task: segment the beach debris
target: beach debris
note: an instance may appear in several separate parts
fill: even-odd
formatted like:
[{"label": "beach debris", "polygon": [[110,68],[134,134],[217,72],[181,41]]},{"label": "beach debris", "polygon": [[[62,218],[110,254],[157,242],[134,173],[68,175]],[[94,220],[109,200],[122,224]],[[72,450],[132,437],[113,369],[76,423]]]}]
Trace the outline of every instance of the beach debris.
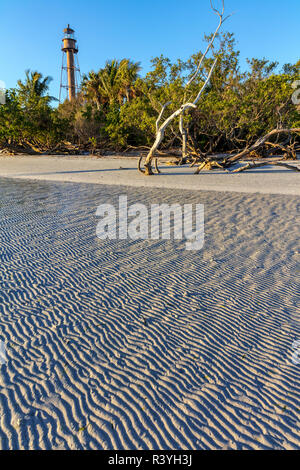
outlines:
[{"label": "beach debris", "polygon": [[[238,173],[266,166],[280,166],[299,173],[300,168],[297,162],[294,144],[290,144],[292,134],[300,134],[300,128],[292,129],[275,129],[271,131],[263,137],[259,138],[253,145],[241,151],[234,155],[211,156],[201,155],[194,155],[186,157],[184,163],[189,164],[191,168],[196,166],[195,175],[203,171],[208,171],[220,169],[230,173]],[[265,158],[263,154],[259,156],[258,150],[263,150],[267,146],[275,146],[283,154],[280,158],[274,159]],[[290,137],[285,146],[280,144],[274,144],[269,141],[272,136],[277,138],[288,133]],[[165,163],[168,165],[180,165],[180,160],[175,161],[169,161]],[[156,173],[159,173],[157,157],[154,160],[154,168]],[[296,162],[294,164],[286,163],[287,157]],[[142,156],[138,163],[138,169],[142,172],[141,166]],[[246,157],[252,160],[245,163]],[[254,162],[253,158],[261,160]],[[242,166],[236,166],[243,161]],[[266,161],[261,161],[262,158]]]},{"label": "beach debris", "polygon": [[82,426],[78,429],[78,432],[82,432],[88,428],[89,424],[88,422],[86,425]]}]

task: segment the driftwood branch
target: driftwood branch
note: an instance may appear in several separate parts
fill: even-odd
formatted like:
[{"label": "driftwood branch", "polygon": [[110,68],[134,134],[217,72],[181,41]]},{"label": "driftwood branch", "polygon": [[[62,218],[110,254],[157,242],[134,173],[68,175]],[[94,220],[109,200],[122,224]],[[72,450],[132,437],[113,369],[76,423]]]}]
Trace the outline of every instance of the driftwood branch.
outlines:
[{"label": "driftwood branch", "polygon": [[300,168],[296,166],[281,162],[277,161],[266,161],[268,162],[263,162],[253,163],[255,162],[248,163],[244,166],[237,169],[231,171],[231,173],[236,173],[261,167],[266,166],[272,165],[273,166],[280,166],[285,167],[291,170],[300,172]]},{"label": "driftwood branch", "polygon": [[141,172],[147,175],[153,175],[152,169],[151,162],[157,149],[162,141],[164,137],[165,130],[172,121],[186,110],[192,108],[196,108],[196,105],[192,103],[185,103],[177,110],[170,115],[162,124],[158,129],[156,136],[156,139],[147,156],[144,166],[146,170],[141,170],[141,167],[138,168]]},{"label": "driftwood branch", "polygon": [[219,23],[207,47],[200,60],[199,61],[197,68],[195,72],[189,80],[184,88],[188,88],[191,83],[195,80],[199,73],[204,59],[213,45],[217,35],[221,27],[224,23],[231,15],[228,15],[228,16],[224,18],[225,7],[224,0],[222,0],[222,9],[223,10],[219,11],[213,6],[213,4],[212,0],[210,0],[211,7],[213,11],[219,18]]},{"label": "driftwood branch", "polygon": [[[265,145],[272,145],[286,152],[291,151],[279,143],[273,144],[269,141],[270,137],[283,135],[284,134],[300,133],[300,128],[294,128],[290,129],[274,129],[264,136],[258,139],[254,144],[235,155],[219,159],[215,157],[213,158],[207,158],[198,157],[198,165],[195,174],[199,174],[202,170],[210,170],[220,168],[236,173],[268,165],[273,165],[282,166],[295,171],[300,171],[298,167],[284,163],[281,161],[270,161],[253,163],[251,162],[235,170],[230,170],[237,162],[243,159],[251,153],[258,150]],[[195,165],[194,161],[191,166]]]},{"label": "driftwood branch", "polygon": [[[186,142],[187,132],[183,125],[183,119],[182,117],[186,111],[195,108],[209,82],[218,60],[216,58],[212,65],[203,85],[192,102],[184,102],[181,106],[181,107],[174,112],[160,125],[159,124],[166,108],[170,103],[163,105],[156,122],[156,137],[154,143],[149,152],[145,160],[144,169],[141,168],[141,160],[139,161],[138,170],[147,175],[153,175],[152,166],[152,161],[158,148],[163,140],[166,128],[168,127],[175,118],[180,117],[180,130],[183,141],[183,153],[186,153]],[[228,17],[224,18],[224,13],[225,9],[224,0],[222,0],[222,8],[220,12],[214,7],[212,1],[210,2],[213,12],[218,15],[219,19],[218,25],[207,47],[198,64],[195,72],[186,84],[185,89],[187,89],[191,83],[195,80],[201,70],[201,66],[205,58],[210,50],[221,27]],[[186,92],[184,95],[184,101],[186,98]]]},{"label": "driftwood branch", "polygon": [[271,137],[275,135],[293,133],[298,133],[300,132],[300,128],[295,128],[293,129],[275,129],[270,132],[264,136],[260,138],[251,146],[245,149],[237,154],[233,156],[228,159],[227,163],[233,163],[248,155],[252,152],[257,150],[265,144],[270,138]]},{"label": "driftwood branch", "polygon": [[215,68],[218,59],[216,58],[213,64],[205,81],[203,85],[198,94],[193,102],[195,106],[197,104],[203,92],[207,86],[210,80],[212,74]]},{"label": "driftwood branch", "polygon": [[158,117],[156,121],[156,132],[160,131],[159,130],[159,123],[161,120],[165,110],[171,103],[171,101],[168,102],[163,105],[159,104],[161,105],[161,110]]}]

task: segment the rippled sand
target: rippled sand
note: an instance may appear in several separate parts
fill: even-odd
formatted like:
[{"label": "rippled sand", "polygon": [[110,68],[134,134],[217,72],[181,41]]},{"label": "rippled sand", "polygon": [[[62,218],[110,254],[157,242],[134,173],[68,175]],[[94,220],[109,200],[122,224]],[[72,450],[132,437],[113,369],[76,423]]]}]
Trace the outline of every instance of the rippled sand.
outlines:
[{"label": "rippled sand", "polygon": [[[7,363],[0,365],[0,448],[5,449],[291,449],[300,447],[299,421],[300,405],[300,366],[292,363],[292,342],[300,339],[300,308],[299,285],[300,263],[299,228],[300,198],[295,196],[183,191],[2,179],[0,189],[1,232],[0,237],[0,338],[6,345]],[[100,241],[96,236],[96,207],[102,202],[117,203],[119,194],[127,194],[130,202],[157,203],[205,203],[205,247],[199,252],[186,252],[184,241]]]}]

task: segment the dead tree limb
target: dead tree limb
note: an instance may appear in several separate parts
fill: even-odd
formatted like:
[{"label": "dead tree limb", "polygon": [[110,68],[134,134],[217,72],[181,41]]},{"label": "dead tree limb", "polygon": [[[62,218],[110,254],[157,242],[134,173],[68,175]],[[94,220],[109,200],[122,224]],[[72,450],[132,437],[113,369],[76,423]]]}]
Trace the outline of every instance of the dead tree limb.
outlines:
[{"label": "dead tree limb", "polygon": [[171,101],[168,102],[164,104],[165,105],[160,104],[161,108],[161,110],[158,117],[156,121],[156,132],[159,132],[159,123],[161,120],[165,110],[171,103]]},{"label": "dead tree limb", "polygon": [[[185,102],[174,112],[159,126],[159,123],[166,107],[169,103],[163,105],[157,121],[156,122],[156,136],[155,141],[148,154],[145,161],[144,169],[141,168],[141,161],[139,161],[138,168],[140,171],[146,175],[153,175],[152,166],[152,161],[158,148],[163,140],[165,132],[167,128],[175,118],[183,116],[185,112],[195,108],[208,84],[216,65],[218,59],[216,58],[213,63],[203,85],[195,98],[192,102]],[[225,6],[224,5],[224,0],[222,0],[222,7],[221,11],[217,10],[213,5],[212,0],[210,0],[211,7],[213,11],[219,18],[219,23],[205,51],[202,55],[195,72],[185,85],[184,102],[186,98],[186,92],[191,83],[196,79],[200,72],[203,61],[212,47],[216,37],[223,23],[227,20],[229,16],[224,17]],[[184,146],[184,136],[185,132],[183,128],[183,121],[180,121]]]},{"label": "dead tree limb", "polygon": [[[294,147],[292,149],[284,147],[278,143],[273,144],[268,140],[273,136],[279,136],[285,134],[300,133],[300,128],[295,128],[291,129],[274,129],[264,136],[260,138],[252,145],[246,148],[235,155],[228,157],[221,157],[221,160],[217,157],[207,157],[203,160],[200,156],[197,160],[198,167],[195,174],[199,174],[203,170],[211,170],[219,168],[228,169],[233,166],[238,162],[264,146],[265,145],[273,146],[279,148],[287,154],[291,155],[293,159],[295,159],[296,153]],[[255,167],[250,163],[239,169],[235,172],[244,171]],[[263,162],[261,163],[257,163],[256,167],[271,164],[268,162]],[[288,165],[287,168],[297,171],[294,166]],[[279,162],[273,162],[273,164],[284,166],[284,164]],[[192,166],[195,166],[195,160]]]},{"label": "dead tree limb", "polygon": [[169,124],[177,117],[183,112],[187,109],[196,108],[196,105],[192,103],[186,103],[183,105],[164,121],[162,125],[158,129],[155,141],[146,158],[144,166],[146,168],[142,171],[140,166],[139,170],[146,175],[153,175],[152,166],[152,162],[155,153],[157,149],[162,141],[164,137],[165,131]]},{"label": "dead tree limb", "polygon": [[247,148],[235,155],[229,158],[227,161],[228,164],[231,164],[243,158],[253,151],[257,150],[258,149],[264,145],[265,143],[269,141],[270,137],[281,134],[290,133],[298,133],[300,132],[300,128],[296,128],[292,129],[274,129],[264,136],[260,138],[251,146]]},{"label": "dead tree limb", "polygon": [[300,169],[296,166],[281,162],[277,161],[270,161],[266,162],[261,162],[253,163],[255,162],[248,163],[244,166],[237,169],[231,171],[229,170],[231,173],[236,173],[261,167],[266,166],[272,165],[285,167],[291,170],[296,171],[300,171]]},{"label": "dead tree limb", "polygon": [[184,126],[183,120],[183,116],[181,113],[179,120],[179,128],[182,138],[182,149],[181,162],[182,164],[187,155],[187,130]]}]

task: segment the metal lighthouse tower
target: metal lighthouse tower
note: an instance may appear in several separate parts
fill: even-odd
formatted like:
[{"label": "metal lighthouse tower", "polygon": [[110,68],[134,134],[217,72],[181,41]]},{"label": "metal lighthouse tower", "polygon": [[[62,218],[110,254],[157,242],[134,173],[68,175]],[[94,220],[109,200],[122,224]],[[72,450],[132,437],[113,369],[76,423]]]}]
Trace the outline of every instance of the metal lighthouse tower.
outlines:
[{"label": "metal lighthouse tower", "polygon": [[77,54],[78,52],[77,42],[74,36],[74,31],[68,23],[68,27],[64,29],[64,35],[62,41],[63,42],[62,49],[62,59],[61,78],[60,91],[59,102],[61,102],[63,90],[66,90],[68,98],[71,102],[75,98],[77,93],[79,89],[80,81],[80,71]]}]

